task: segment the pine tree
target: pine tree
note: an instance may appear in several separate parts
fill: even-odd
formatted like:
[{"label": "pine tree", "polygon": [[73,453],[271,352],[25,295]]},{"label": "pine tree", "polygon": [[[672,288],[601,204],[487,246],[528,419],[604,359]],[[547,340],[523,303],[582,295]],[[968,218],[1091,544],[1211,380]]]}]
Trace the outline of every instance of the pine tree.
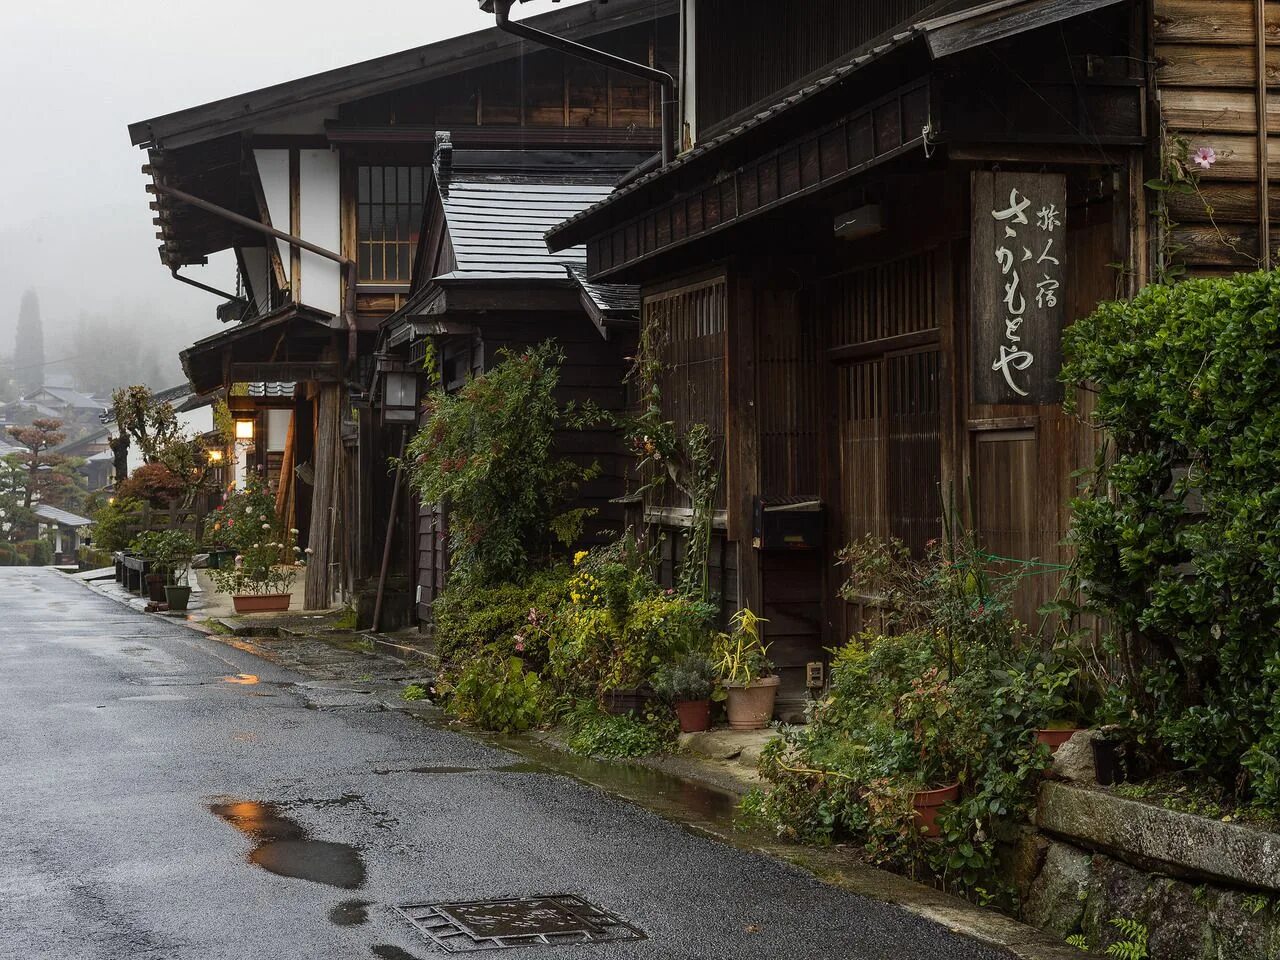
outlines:
[{"label": "pine tree", "polygon": [[14,376],[24,395],[40,388],[44,382],[44,341],[38,299],[34,290],[28,289],[22,297],[16,331],[15,349],[13,354]]}]

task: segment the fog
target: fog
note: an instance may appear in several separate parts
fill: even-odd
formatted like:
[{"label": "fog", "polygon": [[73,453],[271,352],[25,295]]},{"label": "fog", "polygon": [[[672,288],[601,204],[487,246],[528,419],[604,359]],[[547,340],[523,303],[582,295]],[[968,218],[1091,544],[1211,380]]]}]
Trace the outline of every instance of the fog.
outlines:
[{"label": "fog", "polygon": [[[4,148],[0,157],[0,359],[12,354],[20,297],[30,287],[39,295],[47,362],[69,360],[50,369],[61,375],[84,378],[86,370],[107,381],[141,351],[156,353],[146,377],[157,390],[181,382],[176,350],[220,328],[213,311],[218,299],[173,280],[160,262],[141,166],[147,155],[129,144],[127,123],[489,26],[493,21],[471,0],[385,0],[374,7],[335,0],[221,0],[215,3],[78,2],[50,0],[41,4],[6,4],[0,36],[0,86],[4,91]],[[223,289],[234,288],[234,265],[226,253],[206,267],[183,271]],[[525,16],[554,9],[550,2],[539,0],[521,11]],[[124,356],[103,346],[108,340],[122,344]]]}]

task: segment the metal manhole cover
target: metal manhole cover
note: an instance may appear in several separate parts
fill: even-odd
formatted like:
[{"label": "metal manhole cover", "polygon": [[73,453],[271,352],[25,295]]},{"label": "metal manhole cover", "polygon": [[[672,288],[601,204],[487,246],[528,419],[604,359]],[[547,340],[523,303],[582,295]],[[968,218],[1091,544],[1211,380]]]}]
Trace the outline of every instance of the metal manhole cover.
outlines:
[{"label": "metal manhole cover", "polygon": [[572,894],[540,897],[451,903],[399,905],[395,909],[429,940],[446,951],[455,953],[502,949],[525,946],[628,941],[645,939],[644,933],[624,920]]}]

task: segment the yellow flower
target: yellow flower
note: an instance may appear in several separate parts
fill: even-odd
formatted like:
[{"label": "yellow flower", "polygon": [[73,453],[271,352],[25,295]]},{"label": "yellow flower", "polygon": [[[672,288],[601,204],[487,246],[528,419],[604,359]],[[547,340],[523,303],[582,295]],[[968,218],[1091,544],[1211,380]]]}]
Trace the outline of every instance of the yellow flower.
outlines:
[{"label": "yellow flower", "polygon": [[589,556],[589,552],[584,550],[575,553],[573,560],[575,566],[580,564]]}]

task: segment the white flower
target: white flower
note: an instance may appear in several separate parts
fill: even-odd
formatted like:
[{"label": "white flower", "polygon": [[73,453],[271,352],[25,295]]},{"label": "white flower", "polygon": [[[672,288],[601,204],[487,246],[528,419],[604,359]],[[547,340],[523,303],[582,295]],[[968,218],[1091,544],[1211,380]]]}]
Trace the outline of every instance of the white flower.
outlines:
[{"label": "white flower", "polygon": [[295,535],[299,534],[300,531],[296,528],[290,528],[290,533]]},{"label": "white flower", "polygon": [[267,518],[265,514],[261,514],[259,518],[261,520],[265,521]]},{"label": "white flower", "polygon": [[308,555],[310,555],[314,553],[314,552],[313,548],[309,547],[307,548],[306,548],[304,552]]},{"label": "white flower", "polygon": [[262,529],[266,530],[270,530],[270,524],[268,523],[263,523],[262,525]]},{"label": "white flower", "polygon": [[251,515],[252,513],[252,507],[246,507],[245,512],[246,515]]},{"label": "white flower", "polygon": [[295,545],[292,550],[296,553],[302,553],[301,548]]}]

